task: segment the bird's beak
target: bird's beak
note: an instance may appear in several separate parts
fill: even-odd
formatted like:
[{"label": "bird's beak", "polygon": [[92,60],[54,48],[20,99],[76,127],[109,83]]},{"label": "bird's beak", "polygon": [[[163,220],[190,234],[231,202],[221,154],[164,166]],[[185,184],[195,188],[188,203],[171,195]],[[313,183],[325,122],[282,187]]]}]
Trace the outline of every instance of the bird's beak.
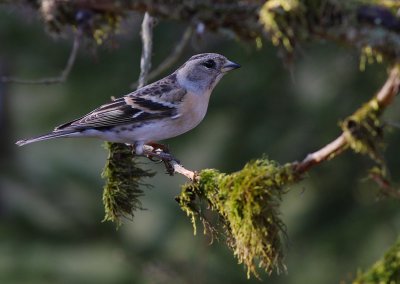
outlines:
[{"label": "bird's beak", "polygon": [[221,70],[224,73],[241,67],[240,65],[234,62],[227,60],[225,64],[223,66]]}]

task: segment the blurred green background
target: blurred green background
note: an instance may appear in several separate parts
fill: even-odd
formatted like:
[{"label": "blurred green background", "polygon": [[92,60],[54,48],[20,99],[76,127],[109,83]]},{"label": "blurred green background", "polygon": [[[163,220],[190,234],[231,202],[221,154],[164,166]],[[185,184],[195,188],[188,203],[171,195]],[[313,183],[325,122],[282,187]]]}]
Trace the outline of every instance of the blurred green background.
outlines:
[{"label": "blurred green background", "polygon": [[[84,114],[110,99],[129,93],[130,84],[138,79],[141,48],[139,34],[141,15],[133,15],[131,20],[123,23],[120,34],[96,50],[88,45],[81,48],[75,65],[66,83],[52,86],[7,84],[0,84],[0,283],[261,283],[256,279],[246,280],[246,271],[236,260],[223,242],[209,244],[210,240],[200,232],[194,237],[191,223],[174,200],[185,180],[182,176],[168,177],[162,165],[143,160],[147,167],[157,172],[156,177],[147,181],[154,186],[146,190],[143,205],[147,210],[138,212],[132,221],[127,220],[118,231],[113,224],[100,222],[104,215],[101,197],[103,182],[100,176],[107,154],[99,140],[55,140],[18,148],[13,144],[16,140],[47,132],[55,126]],[[204,52],[218,52],[241,64],[242,68],[226,76],[214,91],[206,118],[195,130],[167,142],[175,155],[190,169],[217,168],[225,172],[238,171],[248,160],[265,155],[282,163],[300,159],[332,140],[340,133],[337,123],[373,95],[386,78],[386,65],[369,65],[364,73],[359,71],[359,56],[354,50],[333,44],[323,43],[303,46],[301,55],[289,71],[278,57],[276,48],[267,43],[258,51],[253,44],[241,42],[220,34],[206,33],[203,37],[193,40],[178,64],[171,71],[193,54]],[[262,276],[264,283],[337,283],[342,280],[350,281],[358,269],[367,269],[396,240],[400,227],[400,212],[397,201],[386,199],[380,200],[375,184],[363,180],[371,163],[367,158],[349,152],[312,170],[309,177],[285,195],[282,205],[282,217],[288,228],[287,258],[288,274]],[[57,38],[50,36],[32,11],[0,5],[0,67],[2,74],[32,79],[58,75],[65,64],[71,47],[71,38]],[[157,66],[171,51],[185,28],[184,22],[160,21],[154,32],[153,66]],[[387,136],[386,156],[394,178],[399,177],[400,157],[398,150],[400,132],[395,127]],[[384,114],[388,121],[400,121],[399,100]]]}]

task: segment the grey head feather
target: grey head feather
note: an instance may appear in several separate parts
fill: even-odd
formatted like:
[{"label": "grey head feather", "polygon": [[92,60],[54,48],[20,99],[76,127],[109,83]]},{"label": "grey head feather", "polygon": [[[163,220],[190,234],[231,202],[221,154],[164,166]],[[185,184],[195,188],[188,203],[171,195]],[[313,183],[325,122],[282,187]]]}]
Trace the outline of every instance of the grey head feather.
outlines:
[{"label": "grey head feather", "polygon": [[223,65],[230,61],[224,56],[216,53],[205,53],[192,56],[191,58],[176,71],[177,78],[181,86],[192,92],[196,94],[209,94],[210,92],[215,86],[222,77],[224,73],[222,71]]}]

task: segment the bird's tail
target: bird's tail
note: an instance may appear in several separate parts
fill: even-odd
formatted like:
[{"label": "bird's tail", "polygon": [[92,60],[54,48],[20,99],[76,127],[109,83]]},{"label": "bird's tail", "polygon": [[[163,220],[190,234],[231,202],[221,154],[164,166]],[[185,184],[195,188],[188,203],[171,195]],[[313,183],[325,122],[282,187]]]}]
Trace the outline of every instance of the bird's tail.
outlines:
[{"label": "bird's tail", "polygon": [[72,131],[60,131],[52,132],[47,134],[32,138],[21,140],[20,140],[15,143],[19,146],[24,146],[24,145],[40,141],[56,138],[68,137],[72,136],[70,135],[77,132],[74,130],[70,130]]}]

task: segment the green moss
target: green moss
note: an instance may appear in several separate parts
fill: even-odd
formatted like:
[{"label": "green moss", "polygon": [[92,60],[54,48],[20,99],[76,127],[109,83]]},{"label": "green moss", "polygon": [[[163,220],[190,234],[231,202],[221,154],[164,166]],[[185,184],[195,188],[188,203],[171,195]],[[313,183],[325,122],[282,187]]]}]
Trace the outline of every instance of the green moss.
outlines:
[{"label": "green moss", "polygon": [[356,278],[353,282],[353,284],[368,284],[372,283],[393,284],[400,283],[400,239],[398,239],[396,243],[387,251],[382,259],[378,261],[368,270],[364,272],[359,272]]},{"label": "green moss", "polygon": [[382,141],[383,135],[383,125],[379,118],[381,114],[381,109],[379,108],[379,104],[376,99],[372,99],[371,101],[365,104],[352,115],[344,120],[341,124],[341,126],[347,142],[351,149],[357,153],[367,155],[379,165],[384,166],[384,160],[380,152],[384,145]]},{"label": "green moss", "polygon": [[[182,209],[191,219],[196,229],[196,219],[203,223],[205,232],[217,237],[222,234],[226,237],[227,244],[233,251],[239,262],[247,266],[248,278],[251,274],[258,276],[256,269],[256,264],[270,274],[275,270],[278,272],[286,270],[283,260],[283,238],[285,234],[285,226],[280,218],[279,207],[285,186],[301,179],[301,177],[295,174],[293,166],[289,164],[282,166],[273,161],[265,159],[260,159],[248,163],[242,170],[231,174],[225,174],[213,169],[207,169],[200,172],[198,182],[184,185],[181,194],[177,199]],[[217,221],[207,213],[210,209],[218,215]]]},{"label": "green moss", "polygon": [[138,187],[145,186],[141,180],[146,177],[151,177],[155,174],[139,167],[130,147],[124,144],[106,142],[105,147],[109,150],[109,154],[102,176],[106,181],[103,193],[103,201],[105,209],[105,216],[103,221],[110,221],[115,222],[117,226],[121,225],[121,217],[133,217],[135,211],[142,208],[139,198],[143,195],[143,191]]},{"label": "green moss", "polygon": [[376,98],[375,98],[365,104],[352,115],[344,120],[340,125],[348,145],[353,151],[360,154],[369,156],[376,164],[368,171],[368,178],[378,183],[383,191],[390,182],[390,176],[388,168],[382,152],[385,146],[383,142],[384,126],[380,119],[382,111]]}]

